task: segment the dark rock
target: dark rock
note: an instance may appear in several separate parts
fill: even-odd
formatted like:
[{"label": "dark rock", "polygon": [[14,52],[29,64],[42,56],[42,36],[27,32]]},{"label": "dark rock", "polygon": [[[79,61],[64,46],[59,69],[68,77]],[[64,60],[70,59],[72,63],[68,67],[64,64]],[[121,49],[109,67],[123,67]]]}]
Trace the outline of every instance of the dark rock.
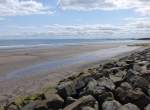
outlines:
[{"label": "dark rock", "polygon": [[19,106],[17,105],[13,102],[9,104],[4,107],[6,110],[20,110]]},{"label": "dark rock", "polygon": [[126,63],[129,64],[133,64],[134,62],[134,60],[126,60]]},{"label": "dark rock", "polygon": [[76,95],[77,93],[75,87],[75,85],[73,81],[67,81],[69,82],[64,82],[59,85],[58,84],[57,91],[57,92],[60,96],[64,98],[64,99],[69,96]]},{"label": "dark rock", "polygon": [[[46,101],[36,100],[38,101],[31,102],[22,108],[21,110],[47,110],[48,109],[47,104],[47,102]],[[54,110],[55,110],[55,109],[54,108]]]},{"label": "dark rock", "polygon": [[92,90],[88,91],[87,92],[86,87],[83,92],[82,91],[80,95],[82,96],[86,94],[90,94],[96,97],[101,94],[105,92],[106,92],[106,91],[105,87],[97,86]]},{"label": "dark rock", "polygon": [[88,106],[95,109],[96,110],[98,110],[98,104],[96,100],[93,96],[89,95],[88,96],[84,96],[79,99],[73,103],[64,108],[63,110],[81,110],[83,107]]},{"label": "dark rock", "polygon": [[105,110],[120,110],[118,109],[122,106],[118,101],[112,100],[114,101],[105,101],[102,105],[102,109]]},{"label": "dark rock", "polygon": [[134,88],[142,88],[142,90],[146,91],[148,89],[149,83],[147,80],[142,77],[135,75],[137,76],[130,77],[128,80],[129,84],[130,82],[131,84]]},{"label": "dark rock", "polygon": [[72,97],[67,97],[65,101],[65,106],[69,105],[78,100],[76,99],[75,99]]},{"label": "dark rock", "polygon": [[119,110],[140,110],[137,106],[130,103],[129,103],[127,104],[126,104],[120,107]]},{"label": "dark rock", "polygon": [[133,64],[125,64],[123,67],[124,71],[125,70],[133,69]]},{"label": "dark rock", "polygon": [[[102,76],[106,76],[105,75],[102,71],[92,76],[95,80],[99,80],[97,79],[104,77]],[[107,76],[108,76],[108,75],[107,74]]]},{"label": "dark rock", "polygon": [[97,85],[97,81],[93,79],[90,81],[89,81],[85,89],[83,90],[87,93],[92,93],[93,91],[93,89],[94,91]]},{"label": "dark rock", "polygon": [[121,71],[122,69],[122,67],[114,67],[110,69],[110,72],[114,74],[115,74]]},{"label": "dark rock", "polygon": [[114,96],[112,92],[103,92],[102,94],[98,94],[95,96],[97,99],[100,105],[102,105],[104,101],[110,101],[114,100]]},{"label": "dark rock", "polygon": [[133,69],[128,69],[130,70],[127,70],[127,72],[123,79],[128,81],[129,78],[130,80],[130,78],[135,76],[136,75],[135,71],[131,70]]},{"label": "dark rock", "polygon": [[112,80],[105,77],[99,79],[98,79],[97,83],[98,81],[98,86],[104,87],[108,89],[113,90],[115,89],[115,86]]},{"label": "dark rock", "polygon": [[103,69],[109,69],[115,67],[116,67],[116,66],[115,62],[109,62],[103,65]]},{"label": "dark rock", "polygon": [[126,91],[132,89],[133,89],[131,85],[127,82],[122,82],[124,83],[121,83],[120,87],[124,90]]},{"label": "dark rock", "polygon": [[75,81],[74,80],[75,88],[75,89],[79,91],[80,90],[84,88],[88,83],[88,82],[93,81],[93,78],[90,76],[85,76],[81,77]]},{"label": "dark rock", "polygon": [[57,110],[58,109],[62,108],[63,106],[64,100],[57,94],[52,94],[48,93],[44,96],[46,96],[46,99],[48,108],[52,108]]},{"label": "dark rock", "polygon": [[119,88],[116,89],[116,93],[118,93],[116,95],[118,100],[119,100],[123,103],[132,103],[138,106],[138,107],[142,109],[148,104],[149,104],[150,100],[150,98],[141,91],[142,90],[138,88],[134,90],[128,89],[130,90],[126,90],[124,89],[119,87]]},{"label": "dark rock", "polygon": [[150,63],[148,64],[147,65],[147,69],[150,70]]},{"label": "dark rock", "polygon": [[63,104],[64,102],[62,98],[56,94],[50,94],[52,95],[49,94],[47,95],[46,96],[47,99],[45,100],[38,100],[31,102],[23,107],[21,110],[49,110],[47,109],[57,110],[63,107]]}]

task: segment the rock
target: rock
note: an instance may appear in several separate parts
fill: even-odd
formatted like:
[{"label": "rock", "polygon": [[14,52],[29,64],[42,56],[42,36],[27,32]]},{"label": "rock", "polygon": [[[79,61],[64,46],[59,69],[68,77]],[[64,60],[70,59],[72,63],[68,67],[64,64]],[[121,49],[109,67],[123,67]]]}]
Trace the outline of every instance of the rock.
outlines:
[{"label": "rock", "polygon": [[142,70],[141,72],[141,76],[145,77],[150,76],[150,70]]},{"label": "rock", "polygon": [[142,66],[141,66],[138,64],[134,64],[133,69],[134,71],[141,72],[142,70]]},{"label": "rock", "polygon": [[116,67],[116,66],[115,62],[109,62],[103,65],[103,69],[109,69],[115,67]]},{"label": "rock", "polygon": [[64,100],[57,94],[45,93],[47,94],[45,94],[48,108],[59,109],[63,107]]},{"label": "rock", "polygon": [[93,89],[94,91],[97,85],[97,81],[93,79],[91,81],[90,80],[84,90],[86,94],[87,93],[93,93]]},{"label": "rock", "polygon": [[9,104],[4,107],[6,110],[20,110],[19,106],[17,105],[13,102]]},{"label": "rock", "polygon": [[101,86],[97,86],[92,90],[90,91],[86,91],[86,87],[83,92],[82,91],[80,95],[82,96],[86,94],[90,94],[96,97],[97,97],[101,94],[105,92],[106,92],[106,88]]},{"label": "rock", "polygon": [[138,88],[134,90],[128,89],[130,90],[126,90],[124,89],[119,87],[119,88],[116,89],[116,93],[118,93],[116,95],[117,99],[121,101],[123,103],[132,103],[136,105],[141,109],[145,109],[144,108],[148,103],[149,105],[150,99],[150,98],[141,91],[142,90]]},{"label": "rock", "polygon": [[147,65],[147,69],[150,70],[150,63],[148,64]]},{"label": "rock", "polygon": [[110,101],[114,100],[114,96],[112,92],[103,92],[102,94],[98,94],[95,96],[97,99],[100,105],[103,104],[104,101]]},{"label": "rock", "polygon": [[126,60],[126,63],[129,64],[133,64],[134,62],[134,60]]},{"label": "rock", "polygon": [[21,110],[47,110],[48,109],[47,104],[47,102],[46,101],[36,100],[38,101],[31,102],[22,108]]},{"label": "rock", "polygon": [[122,81],[123,76],[122,78],[122,76],[113,75],[109,75],[110,79],[115,83],[121,81]]},{"label": "rock", "polygon": [[110,69],[110,72],[114,74],[115,74],[121,71],[122,69],[122,67],[114,67]]},{"label": "rock", "polygon": [[115,89],[115,85],[114,85],[113,81],[107,78],[104,77],[99,79],[98,79],[97,83],[98,81],[98,86],[104,87],[108,89],[113,90]]},{"label": "rock", "polygon": [[149,84],[149,82],[142,77],[136,75],[134,76],[129,78],[128,80],[129,84],[130,82],[134,88],[142,88],[143,91],[147,91]]},{"label": "rock", "polygon": [[65,101],[65,106],[66,106],[73,103],[74,102],[78,100],[76,99],[75,99],[72,97],[67,97]]},{"label": "rock", "polygon": [[38,94],[35,94],[27,97],[23,100],[29,100],[33,101],[38,100],[44,100],[45,99],[45,95],[42,93]]},{"label": "rock", "polygon": [[125,64],[123,67],[124,71],[125,70],[133,69],[133,64]]},{"label": "rock", "polygon": [[52,94],[50,95],[46,95],[46,98],[48,99],[42,100],[38,100],[31,102],[23,107],[21,110],[49,110],[47,109],[57,110],[63,108],[63,104],[64,102],[62,98],[56,94]]},{"label": "rock", "polygon": [[148,104],[145,108],[144,110],[150,110],[150,104]]},{"label": "rock", "polygon": [[126,104],[120,107],[119,110],[140,110],[136,105],[129,103],[127,104]]},{"label": "rock", "polygon": [[114,101],[105,101],[102,105],[102,109],[105,110],[120,110],[118,109],[122,106],[121,105],[118,101],[112,100]]},{"label": "rock", "polygon": [[66,97],[76,95],[77,93],[75,87],[75,85],[73,81],[67,81],[69,82],[64,82],[57,86],[57,93],[62,97],[65,99]]},{"label": "rock", "polygon": [[82,107],[82,109],[80,110],[96,110],[90,107],[86,106],[87,107]]},{"label": "rock", "polygon": [[102,70],[101,72],[97,72],[99,73],[93,75],[92,77],[96,80],[98,80],[98,79],[103,77],[105,74],[103,74]]},{"label": "rock", "polygon": [[127,82],[122,82],[124,83],[121,83],[120,87],[126,91],[127,90],[133,89],[131,85]]},{"label": "rock", "polygon": [[150,97],[150,83],[147,91],[147,93]]},{"label": "rock", "polygon": [[146,66],[147,68],[148,62],[149,61],[141,61],[137,63],[139,66]]},{"label": "rock", "polygon": [[93,96],[89,95],[88,96],[84,96],[79,99],[73,103],[65,107],[63,110],[79,110],[83,108],[81,107],[88,106],[95,109],[96,110],[98,110],[98,104],[96,100]]},{"label": "rock", "polygon": [[129,78],[130,80],[130,78],[135,76],[136,74],[136,72],[134,70],[130,69],[128,70],[127,71],[127,72],[123,79],[126,80],[127,80],[127,83]]}]

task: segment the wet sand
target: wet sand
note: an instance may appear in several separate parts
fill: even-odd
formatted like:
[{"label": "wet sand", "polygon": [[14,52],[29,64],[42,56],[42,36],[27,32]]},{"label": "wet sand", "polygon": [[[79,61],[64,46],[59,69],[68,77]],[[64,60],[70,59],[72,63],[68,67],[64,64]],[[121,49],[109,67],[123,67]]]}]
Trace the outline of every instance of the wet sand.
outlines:
[{"label": "wet sand", "polygon": [[17,49],[13,50],[9,49],[5,50],[0,50],[0,103],[7,100],[20,95],[25,95],[36,92],[42,89],[48,85],[53,86],[61,79],[69,75],[84,69],[95,63],[97,63],[101,61],[118,55],[124,53],[135,50],[138,47],[127,47],[126,44],[121,44],[117,43],[119,44],[98,44],[76,45],[71,45],[60,47],[53,47],[39,48]]}]

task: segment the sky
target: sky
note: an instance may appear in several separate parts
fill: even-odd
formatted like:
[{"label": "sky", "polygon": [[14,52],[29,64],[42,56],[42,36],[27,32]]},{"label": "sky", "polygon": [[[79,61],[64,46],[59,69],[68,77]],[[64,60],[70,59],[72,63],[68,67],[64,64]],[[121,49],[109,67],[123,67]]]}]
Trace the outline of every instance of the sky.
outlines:
[{"label": "sky", "polygon": [[0,39],[19,38],[129,38],[150,37],[150,0],[0,0]]}]

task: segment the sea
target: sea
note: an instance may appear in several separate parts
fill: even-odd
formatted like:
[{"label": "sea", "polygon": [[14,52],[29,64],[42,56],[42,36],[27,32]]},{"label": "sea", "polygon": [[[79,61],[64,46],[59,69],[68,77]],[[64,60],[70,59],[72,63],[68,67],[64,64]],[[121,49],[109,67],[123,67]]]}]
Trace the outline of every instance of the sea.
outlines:
[{"label": "sea", "polygon": [[97,44],[102,43],[117,43],[132,42],[139,42],[139,40],[135,40],[125,39],[121,40],[123,39],[0,39],[0,49],[13,48],[21,48],[36,47],[54,46],[58,46],[73,45],[79,45],[90,44],[95,43],[93,44],[99,43]]}]

